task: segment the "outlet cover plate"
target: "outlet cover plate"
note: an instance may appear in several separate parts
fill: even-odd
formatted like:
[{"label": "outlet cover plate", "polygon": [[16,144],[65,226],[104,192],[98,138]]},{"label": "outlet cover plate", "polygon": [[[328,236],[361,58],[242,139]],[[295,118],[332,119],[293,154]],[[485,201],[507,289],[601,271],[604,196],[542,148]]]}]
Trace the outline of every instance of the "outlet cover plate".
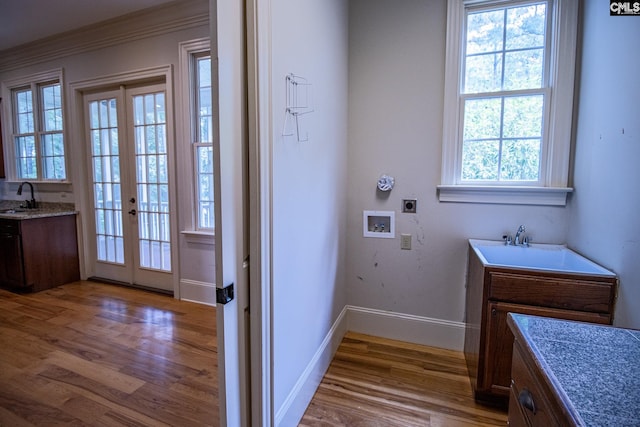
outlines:
[{"label": "outlet cover plate", "polygon": [[402,202],[402,212],[405,213],[416,213],[417,205],[417,199],[403,199]]}]

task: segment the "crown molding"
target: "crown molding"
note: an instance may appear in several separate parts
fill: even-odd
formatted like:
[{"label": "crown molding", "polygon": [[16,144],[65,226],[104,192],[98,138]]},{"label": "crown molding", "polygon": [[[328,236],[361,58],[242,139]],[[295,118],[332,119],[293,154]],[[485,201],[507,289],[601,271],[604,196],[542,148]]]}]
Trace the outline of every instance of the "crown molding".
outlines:
[{"label": "crown molding", "polygon": [[90,51],[204,25],[209,25],[209,0],[179,0],[98,23],[26,44],[0,51],[0,72],[4,72],[18,69],[43,62]]}]

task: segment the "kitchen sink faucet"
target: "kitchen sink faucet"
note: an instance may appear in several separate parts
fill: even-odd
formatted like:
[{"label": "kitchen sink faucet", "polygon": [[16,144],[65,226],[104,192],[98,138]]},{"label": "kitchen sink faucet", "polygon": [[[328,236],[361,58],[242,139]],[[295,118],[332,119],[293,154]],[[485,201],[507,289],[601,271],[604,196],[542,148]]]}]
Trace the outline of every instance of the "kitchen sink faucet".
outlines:
[{"label": "kitchen sink faucet", "polygon": [[31,193],[31,200],[26,200],[26,208],[30,209],[34,209],[38,206],[34,197],[34,189],[33,185],[29,182],[25,181],[20,184],[17,191],[17,195],[21,195],[22,193],[23,185],[27,183],[30,187]]}]

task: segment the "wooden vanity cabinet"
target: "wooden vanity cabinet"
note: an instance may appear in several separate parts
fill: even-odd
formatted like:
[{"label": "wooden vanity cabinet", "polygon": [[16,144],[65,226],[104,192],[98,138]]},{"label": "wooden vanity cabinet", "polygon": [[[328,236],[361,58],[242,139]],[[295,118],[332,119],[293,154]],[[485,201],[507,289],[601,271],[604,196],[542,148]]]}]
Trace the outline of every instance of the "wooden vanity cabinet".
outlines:
[{"label": "wooden vanity cabinet", "polygon": [[65,215],[22,219],[0,219],[0,286],[20,292],[35,292],[79,280],[79,264],[75,215]]},{"label": "wooden vanity cabinet", "polygon": [[613,277],[584,276],[575,274],[562,274],[484,266],[471,246],[468,263],[465,342],[464,351],[476,401],[506,408],[509,400],[514,337],[507,324],[508,312],[604,324],[611,324],[617,279]]}]

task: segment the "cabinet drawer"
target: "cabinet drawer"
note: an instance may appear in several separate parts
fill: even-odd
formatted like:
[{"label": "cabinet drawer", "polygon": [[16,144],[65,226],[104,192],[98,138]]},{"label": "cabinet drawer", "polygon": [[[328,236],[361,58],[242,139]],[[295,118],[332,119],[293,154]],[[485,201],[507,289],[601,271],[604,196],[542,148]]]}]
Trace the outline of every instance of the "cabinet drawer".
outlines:
[{"label": "cabinet drawer", "polygon": [[15,235],[19,234],[20,232],[19,222],[14,220],[5,219],[1,219],[3,220],[0,220],[0,234],[4,234]]},{"label": "cabinet drawer", "polygon": [[515,274],[494,271],[490,273],[490,282],[488,292],[488,298],[493,300],[541,306],[545,307],[601,313],[611,313],[615,292],[614,282],[555,278],[542,276]]},{"label": "cabinet drawer", "polygon": [[520,351],[517,345],[514,348],[512,368],[512,379],[509,408],[509,425],[513,419],[515,425],[524,425],[519,420],[523,418],[527,419],[527,424],[533,427],[540,426],[548,427],[561,425],[553,414],[550,403],[546,398],[538,382],[526,364]]}]

